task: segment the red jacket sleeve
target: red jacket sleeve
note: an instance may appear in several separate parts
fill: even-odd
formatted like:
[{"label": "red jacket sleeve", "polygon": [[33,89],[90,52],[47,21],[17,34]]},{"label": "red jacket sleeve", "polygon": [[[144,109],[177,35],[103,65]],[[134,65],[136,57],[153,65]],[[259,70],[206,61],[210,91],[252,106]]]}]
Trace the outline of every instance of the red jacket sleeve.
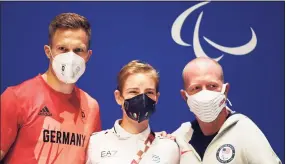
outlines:
[{"label": "red jacket sleeve", "polygon": [[97,132],[98,132],[102,130],[101,121],[100,115],[99,106],[98,106],[95,119],[95,129],[92,131]]},{"label": "red jacket sleeve", "polygon": [[19,103],[15,94],[11,88],[8,88],[2,93],[1,98],[1,142],[0,146],[1,150],[6,154],[10,147],[13,143],[17,135],[18,130],[21,125],[21,110],[18,105]]}]

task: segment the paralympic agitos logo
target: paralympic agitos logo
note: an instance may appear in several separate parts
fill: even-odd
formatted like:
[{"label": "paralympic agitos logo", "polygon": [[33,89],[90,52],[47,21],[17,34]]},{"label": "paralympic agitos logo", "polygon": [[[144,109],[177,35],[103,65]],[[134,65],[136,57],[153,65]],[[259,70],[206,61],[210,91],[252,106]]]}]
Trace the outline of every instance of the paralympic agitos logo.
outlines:
[{"label": "paralympic agitos logo", "polygon": [[[212,46],[217,49],[225,53],[233,55],[244,55],[248,54],[256,48],[257,42],[256,34],[252,28],[250,28],[252,33],[252,36],[249,42],[243,45],[236,47],[228,47],[220,45],[212,41],[206,37],[204,37],[204,40]],[[171,34],[174,41],[178,44],[182,46],[191,46],[191,45],[183,41],[181,37],[181,29],[184,23],[186,18],[193,12],[197,9],[211,2],[201,2],[189,8],[179,15],[176,20],[175,20],[171,29]],[[201,57],[203,56],[208,57],[204,51],[200,43],[199,36],[199,30],[201,21],[203,16],[203,12],[201,12],[197,20],[194,31],[193,36],[193,47],[196,57]],[[214,60],[218,61],[224,56],[222,55],[214,59]]]}]

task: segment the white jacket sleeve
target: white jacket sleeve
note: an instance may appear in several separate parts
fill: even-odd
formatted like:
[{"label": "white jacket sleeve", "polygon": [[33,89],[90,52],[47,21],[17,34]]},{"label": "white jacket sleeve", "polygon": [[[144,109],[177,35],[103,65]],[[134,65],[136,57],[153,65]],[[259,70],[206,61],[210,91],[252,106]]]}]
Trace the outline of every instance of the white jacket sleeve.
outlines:
[{"label": "white jacket sleeve", "polygon": [[142,160],[141,160],[140,164],[179,164],[180,156],[180,152],[177,143],[170,139],[161,137],[156,137],[156,139],[146,153],[146,156],[143,156]]},{"label": "white jacket sleeve", "polygon": [[193,134],[193,131],[192,126],[190,122],[185,122],[174,132],[171,134],[176,137],[176,141],[180,149],[180,164],[201,164],[199,155],[197,154],[195,150],[189,143],[190,140]]},{"label": "white jacket sleeve", "polygon": [[172,133],[172,136],[178,137],[179,136],[184,138],[184,140],[188,142],[188,140],[189,142],[193,134],[193,131],[192,126],[190,122],[184,122],[186,123],[182,123],[182,124],[177,130]]},{"label": "white jacket sleeve", "polygon": [[177,138],[176,136],[176,140],[180,148],[180,164],[200,164],[202,163],[199,156],[196,152],[194,148],[187,142],[186,141],[182,136],[178,136]]},{"label": "white jacket sleeve", "polygon": [[282,164],[282,163],[271,147],[271,146],[263,133],[250,119],[246,118],[241,124],[244,131],[243,134],[243,140],[244,144],[243,155],[245,158],[248,164]]},{"label": "white jacket sleeve", "polygon": [[100,158],[100,151],[99,153],[100,148],[102,145],[101,146],[102,139],[99,134],[99,132],[95,133],[90,137],[90,138],[87,149],[86,156],[86,164],[93,164],[99,162]]},{"label": "white jacket sleeve", "polygon": [[160,153],[163,159],[162,158],[163,163],[161,164],[179,164],[180,156],[180,151],[178,146],[177,143],[170,139],[161,139],[163,143],[161,144],[164,144],[164,148],[161,149]]},{"label": "white jacket sleeve", "polygon": [[92,154],[92,150],[93,144],[92,143],[93,141],[91,139],[91,137],[87,148],[86,157],[86,164],[92,164],[92,159],[91,158]]}]

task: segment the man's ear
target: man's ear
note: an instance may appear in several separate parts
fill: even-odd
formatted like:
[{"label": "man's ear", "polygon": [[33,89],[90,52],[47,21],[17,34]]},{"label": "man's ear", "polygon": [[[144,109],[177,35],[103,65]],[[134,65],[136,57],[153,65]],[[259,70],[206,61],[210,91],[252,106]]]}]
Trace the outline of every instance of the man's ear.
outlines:
[{"label": "man's ear", "polygon": [[51,56],[51,49],[49,45],[44,45],[44,51],[48,59],[49,58],[50,60]]},{"label": "man's ear", "polygon": [[224,93],[226,96],[227,98],[228,92],[229,94],[230,84],[229,83],[226,83],[225,93]]},{"label": "man's ear", "polygon": [[187,98],[185,94],[186,94],[184,90],[182,88],[180,91],[181,95],[185,102],[186,100],[187,102]]},{"label": "man's ear", "polygon": [[88,55],[86,59],[86,64],[88,62],[92,54],[92,50],[88,50]]}]

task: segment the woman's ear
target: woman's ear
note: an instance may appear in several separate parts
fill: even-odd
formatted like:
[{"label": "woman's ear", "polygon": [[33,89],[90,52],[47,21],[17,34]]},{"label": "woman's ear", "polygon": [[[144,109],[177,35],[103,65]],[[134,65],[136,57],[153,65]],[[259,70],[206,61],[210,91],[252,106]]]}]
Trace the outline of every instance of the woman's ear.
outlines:
[{"label": "woman's ear", "polygon": [[120,91],[119,90],[115,90],[114,92],[114,96],[116,101],[118,105],[122,106],[124,104],[124,100],[122,96],[121,95]]},{"label": "woman's ear", "polygon": [[159,99],[160,93],[159,91],[156,95],[156,104],[157,104]]}]

